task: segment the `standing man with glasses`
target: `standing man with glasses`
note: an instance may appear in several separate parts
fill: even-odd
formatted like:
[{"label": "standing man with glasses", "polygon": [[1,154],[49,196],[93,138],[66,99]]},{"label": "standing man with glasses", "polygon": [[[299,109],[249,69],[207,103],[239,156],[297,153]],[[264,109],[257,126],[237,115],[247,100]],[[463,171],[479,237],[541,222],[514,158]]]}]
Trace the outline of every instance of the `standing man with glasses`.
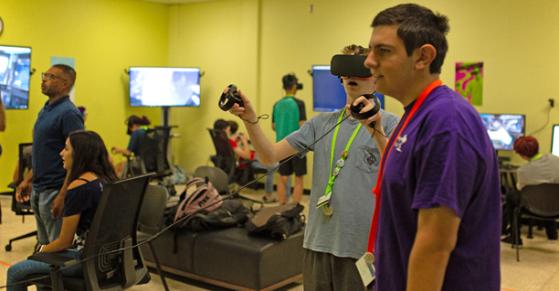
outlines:
[{"label": "standing man with glasses", "polygon": [[83,118],[79,111],[69,98],[69,94],[75,82],[76,76],[75,70],[67,65],[55,64],[48,71],[41,74],[42,80],[41,88],[43,94],[49,98],[39,113],[33,129],[32,166],[32,173],[26,177],[18,186],[16,192],[16,199],[20,202],[31,199],[31,203],[37,223],[38,243],[44,245],[55,240],[60,232],[62,210],[65,193],[65,180],[66,172],[59,154],[64,147],[66,139],[71,132],[84,129]]}]

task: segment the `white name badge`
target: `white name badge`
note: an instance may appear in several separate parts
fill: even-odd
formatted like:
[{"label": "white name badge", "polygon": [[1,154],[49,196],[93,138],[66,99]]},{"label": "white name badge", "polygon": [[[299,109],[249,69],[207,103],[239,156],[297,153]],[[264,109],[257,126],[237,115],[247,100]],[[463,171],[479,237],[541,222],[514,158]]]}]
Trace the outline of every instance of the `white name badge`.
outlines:
[{"label": "white name badge", "polygon": [[360,276],[365,287],[366,287],[373,282],[374,282],[375,278],[374,257],[372,253],[368,252],[366,252],[358,261],[357,259],[356,266],[357,268]]},{"label": "white name badge", "polygon": [[318,200],[316,207],[319,208],[324,205],[328,203],[329,203],[332,193],[330,192],[325,195],[321,196]]}]

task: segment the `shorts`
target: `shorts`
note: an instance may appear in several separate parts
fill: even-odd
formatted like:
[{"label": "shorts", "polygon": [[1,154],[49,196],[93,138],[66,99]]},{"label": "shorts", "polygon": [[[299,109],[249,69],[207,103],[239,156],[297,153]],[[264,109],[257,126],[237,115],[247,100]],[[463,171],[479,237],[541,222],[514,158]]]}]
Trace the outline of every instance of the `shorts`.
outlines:
[{"label": "shorts", "polygon": [[293,174],[295,174],[295,176],[303,176],[307,174],[307,163],[306,156],[302,157],[296,156],[290,160],[284,163],[288,158],[281,161],[280,160],[280,165],[278,171],[281,176],[289,176]]}]

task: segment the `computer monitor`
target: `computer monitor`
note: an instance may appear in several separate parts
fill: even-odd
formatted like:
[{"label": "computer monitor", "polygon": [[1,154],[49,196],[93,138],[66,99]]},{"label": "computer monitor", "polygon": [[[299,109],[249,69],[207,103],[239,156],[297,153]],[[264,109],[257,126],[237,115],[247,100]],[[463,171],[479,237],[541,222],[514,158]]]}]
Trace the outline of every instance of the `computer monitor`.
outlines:
[{"label": "computer monitor", "polygon": [[31,53],[31,48],[29,47],[12,46],[0,45],[0,96],[6,109],[28,109],[29,103],[29,95],[31,68],[30,69]]},{"label": "computer monitor", "polygon": [[[346,102],[346,94],[339,78],[331,73],[329,65],[313,65],[311,70],[313,82],[313,110],[316,112],[333,112],[345,106]],[[379,93],[374,93],[380,100],[381,104],[381,108],[384,108],[384,96]]]},{"label": "computer monitor", "polygon": [[316,112],[333,112],[345,106],[346,102],[346,96],[345,91],[338,77],[331,74],[329,65],[313,65],[312,68],[313,92],[313,110]]},{"label": "computer monitor", "polygon": [[551,153],[556,156],[559,156],[559,124],[555,124],[552,128],[552,132],[551,149]]},{"label": "computer monitor", "polygon": [[481,118],[495,149],[498,150],[513,150],[514,143],[517,138],[525,134],[525,115],[521,114],[500,114],[480,113]]},{"label": "computer monitor", "polygon": [[129,95],[130,105],[134,107],[200,107],[200,68],[182,68],[160,67],[130,67],[129,72]]}]

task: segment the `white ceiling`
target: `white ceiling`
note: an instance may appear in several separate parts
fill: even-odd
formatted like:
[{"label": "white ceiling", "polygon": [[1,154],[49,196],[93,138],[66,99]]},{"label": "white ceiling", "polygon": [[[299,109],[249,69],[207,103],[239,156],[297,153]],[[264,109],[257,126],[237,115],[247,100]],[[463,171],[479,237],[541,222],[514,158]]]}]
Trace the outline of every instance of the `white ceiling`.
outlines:
[{"label": "white ceiling", "polygon": [[210,0],[140,0],[143,1],[150,2],[154,2],[166,4],[181,4],[199,2],[203,2],[212,1]]}]

